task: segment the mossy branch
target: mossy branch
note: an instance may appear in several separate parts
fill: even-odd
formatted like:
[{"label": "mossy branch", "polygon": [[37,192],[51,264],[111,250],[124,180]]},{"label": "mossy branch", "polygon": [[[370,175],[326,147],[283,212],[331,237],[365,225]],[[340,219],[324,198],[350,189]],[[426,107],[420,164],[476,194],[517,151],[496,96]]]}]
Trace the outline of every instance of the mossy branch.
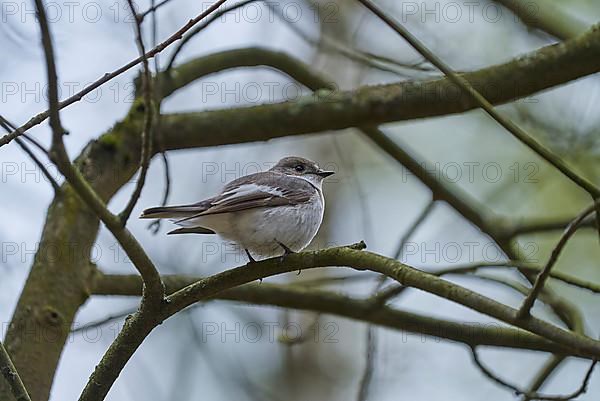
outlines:
[{"label": "mossy branch", "polygon": [[[282,285],[263,282],[259,284],[251,283],[223,291],[206,300],[224,300],[261,305],[269,305],[335,315],[402,331],[438,337],[470,345],[481,345],[525,349],[570,355],[572,350],[520,329],[505,327],[495,323],[487,325],[456,322],[422,315],[374,304],[372,299],[359,299],[334,292],[302,287],[297,285]],[[140,296],[142,281],[138,275],[102,275],[98,276],[92,291],[95,296]],[[175,275],[162,276],[169,295],[201,280],[202,277]]]},{"label": "mossy branch", "polygon": [[[162,117],[163,129],[170,134],[165,139],[165,147],[170,150],[269,140],[275,138],[355,127],[379,125],[385,123],[460,113],[477,108],[478,104],[446,78],[421,81],[409,81],[385,85],[363,87],[350,91],[320,91],[315,94],[292,101],[249,107],[241,107],[189,113],[167,114]],[[600,71],[600,64],[594,61],[600,58],[600,26],[596,26],[583,35],[560,44],[549,46],[516,58],[506,63],[463,74],[465,79],[492,104],[500,104],[510,102]]]},{"label": "mossy branch", "polygon": [[181,289],[168,296],[165,303],[150,318],[138,312],[127,319],[122,330],[96,368],[81,396],[80,401],[102,401],[128,361],[150,332],[166,319],[194,303],[209,299],[226,290],[257,280],[288,272],[328,266],[345,266],[360,270],[369,270],[388,276],[403,285],[413,287],[454,302],[537,335],[570,350],[572,354],[584,356],[592,360],[600,357],[600,342],[579,334],[565,330],[534,317],[519,320],[516,316],[517,310],[460,286],[406,265],[396,260],[362,250],[362,243],[347,247],[338,247],[317,251],[303,252],[289,255],[284,258],[273,258],[238,267],[200,280]]}]

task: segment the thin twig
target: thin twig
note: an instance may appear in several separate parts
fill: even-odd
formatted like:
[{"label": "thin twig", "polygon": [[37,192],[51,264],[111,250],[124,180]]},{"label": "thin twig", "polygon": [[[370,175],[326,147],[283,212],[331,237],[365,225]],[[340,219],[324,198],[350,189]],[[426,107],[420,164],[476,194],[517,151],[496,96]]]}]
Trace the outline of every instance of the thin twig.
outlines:
[{"label": "thin twig", "polygon": [[[508,261],[510,262],[502,263],[486,262],[453,266],[435,271],[433,274],[438,276],[450,274],[457,274],[474,273],[481,269],[490,268],[495,269],[502,268],[517,269],[519,270],[538,274],[542,272],[543,268],[544,267],[533,264],[517,261]],[[592,283],[580,278],[559,272],[550,272],[549,277],[554,279],[579,288],[584,289],[593,293],[600,293],[600,285]]]},{"label": "thin twig", "polygon": [[[26,134],[22,134],[24,138],[31,143],[43,153],[47,156],[49,157],[49,151],[46,149],[35,139]],[[18,128],[4,117],[5,116],[0,115],[0,121],[9,128],[8,132],[12,132]]]},{"label": "thin twig", "polygon": [[133,0],[127,0],[129,6],[132,13],[135,17],[135,32],[137,48],[143,60],[142,86],[144,103],[144,124],[141,138],[140,173],[134,190],[127,204],[123,210],[119,215],[122,225],[125,226],[140,196],[144,186],[152,152],[153,128],[154,113],[152,76],[146,54],[141,25],[142,21],[135,13],[135,8]]},{"label": "thin twig", "polygon": [[593,199],[600,197],[600,188],[588,180],[577,173],[570,167],[558,156],[535,139],[509,119],[505,117],[494,109],[493,105],[464,78],[452,70],[449,66],[433,53],[422,43],[399,23],[390,17],[370,0],[357,0],[362,4],[391,28],[400,35],[416,50],[434,65],[467,94],[488,114],[515,137],[556,168],[572,181],[591,195]]},{"label": "thin twig", "polygon": [[[516,223],[505,230],[503,237],[509,240],[521,235],[535,234],[536,233],[554,231],[563,231],[571,222],[575,218],[571,217],[567,219],[546,220],[540,221],[535,220]],[[587,218],[581,225],[580,228],[597,229],[598,225],[595,219],[591,218]]]},{"label": "thin twig", "polygon": [[402,71],[409,70],[414,70],[422,72],[435,72],[435,69],[425,64],[426,60],[410,63],[404,63],[391,58],[375,54],[374,53],[351,47],[347,47],[326,35],[322,33],[318,39],[313,38],[298,26],[298,24],[294,23],[277,11],[276,7],[268,1],[264,3],[271,11],[275,15],[291,29],[295,33],[306,42],[311,45],[317,47],[321,47],[346,58],[369,67],[377,69],[381,71],[392,73],[402,77],[407,75]]},{"label": "thin twig", "polygon": [[0,340],[0,371],[7,382],[10,386],[13,395],[17,401],[32,401],[10,357],[2,342]]},{"label": "thin twig", "polygon": [[[72,96],[58,103],[59,110],[79,101],[85,96],[99,87],[132,68],[143,61],[144,57],[139,57],[112,72],[104,74],[102,77],[90,84]],[[173,43],[182,38],[184,34],[188,31],[200,21],[210,14],[228,0],[218,0],[200,14],[194,18],[189,20],[186,24],[167,39],[146,53],[144,58],[149,59],[161,52]],[[49,109],[32,118],[16,130],[0,138],[0,147],[5,145],[31,128],[39,124],[48,118],[52,111]]]},{"label": "thin twig", "polygon": [[134,308],[131,308],[105,317],[85,324],[81,326],[75,328],[71,330],[71,334],[75,334],[100,327],[117,320],[121,320],[134,313],[138,310],[138,306]]},{"label": "thin twig", "polygon": [[[585,323],[581,312],[577,307],[565,300],[556,301],[556,297],[553,293],[545,292],[540,295],[540,300],[551,307],[554,314],[565,324],[568,329],[578,334],[585,335]],[[478,275],[470,275],[469,277],[502,285],[515,291],[524,296],[528,295],[528,287],[518,281],[490,275],[476,274]]]},{"label": "thin twig", "polygon": [[[61,190],[60,186],[51,174],[46,167],[38,158],[29,148],[26,143],[19,138],[15,138],[15,140],[18,145],[33,161],[41,171],[42,173],[50,183],[53,188],[55,195],[61,194]],[[0,116],[0,126],[6,130],[4,131],[11,132],[12,130],[12,125],[4,117]]]},{"label": "thin twig", "polygon": [[518,312],[517,318],[521,319],[530,315],[530,311],[536,299],[543,287],[546,280],[549,276],[552,268],[556,262],[561,252],[572,236],[573,236],[587,216],[594,212],[596,205],[592,204],[577,216],[569,225],[552,251],[551,255],[540,274],[538,275],[530,292],[523,302],[523,303]]},{"label": "thin twig", "polygon": [[[561,365],[565,361],[565,357],[561,355],[552,355],[542,367],[533,380],[529,387],[527,394],[532,394],[538,391],[550,377]],[[526,395],[523,395],[521,401],[528,401],[533,400]]]},{"label": "thin twig", "polygon": [[[357,401],[367,401],[372,380],[373,375],[375,355],[377,351],[377,334],[373,325],[368,325],[367,330],[365,358],[365,365],[363,369],[363,374],[360,383],[357,397]],[[436,201],[433,198],[422,211],[404,234],[401,239],[394,254],[394,259],[399,260],[403,253],[405,245],[427,218],[433,209]],[[375,306],[381,306],[385,301],[380,302],[376,295],[381,289],[385,283],[388,277],[385,275],[381,275],[373,293],[372,298]]]},{"label": "thin twig", "polygon": [[400,259],[403,253],[405,247],[408,241],[414,234],[432,212],[436,203],[435,197],[433,198],[421,212],[413,223],[410,227],[405,233],[401,239],[398,245],[394,254],[394,259]]},{"label": "thin twig", "polygon": [[[327,37],[322,37],[320,42],[312,38],[296,25],[280,15],[280,11],[275,8],[268,0],[265,4],[275,16],[288,25],[290,29],[309,44],[314,46],[323,45],[327,48],[349,59],[383,71],[390,72],[402,76],[406,76],[397,68],[417,70],[424,72],[432,72],[431,68],[427,66],[422,66],[423,62],[411,63],[404,63],[357,49],[348,49]],[[165,71],[169,71],[173,66],[176,59],[185,45],[198,34],[221,16],[252,3],[263,0],[244,0],[225,8],[214,14],[202,24],[198,26],[184,37],[172,54]],[[398,68],[387,67],[387,64],[397,67]]]},{"label": "thin twig", "polygon": [[377,346],[377,334],[373,325],[369,325],[367,331],[367,336],[365,350],[365,365],[363,369],[363,374],[359,385],[359,389],[357,397],[357,401],[368,401],[373,376]]},{"label": "thin twig", "polygon": [[159,274],[151,260],[132,234],[121,225],[120,219],[109,211],[103,201],[85,179],[79,170],[71,163],[63,141],[64,130],[61,125],[59,108],[57,78],[52,41],[44,6],[43,0],[35,0],[39,23],[41,31],[45,57],[49,88],[48,89],[50,125],[52,129],[52,145],[50,153],[53,161],[69,183],[112,233],[118,241],[143,278],[145,291],[142,300],[142,306],[147,304],[156,305],[161,303],[164,297],[164,287]]},{"label": "thin twig", "polygon": [[[166,74],[162,73],[159,73],[159,54],[154,59],[154,69],[156,73],[155,81],[154,100],[156,111],[155,132],[157,145],[163,162],[165,183],[163,193],[163,197],[161,202],[161,206],[165,206],[167,205],[171,189],[171,180],[169,160],[167,156],[164,144],[164,134],[161,129],[161,105],[163,97],[161,95],[162,77]],[[155,47],[157,42],[158,22],[156,12],[153,12],[152,17],[152,35],[153,47]],[[161,226],[162,220],[158,219],[148,225],[148,228],[155,234],[157,234]],[[155,0],[151,0],[152,7],[155,7]]]},{"label": "thin twig", "polygon": [[[138,19],[140,23],[142,23],[146,16],[151,13],[155,14],[156,11],[163,6],[170,2],[172,0],[164,0],[156,4],[154,4],[154,0],[150,8],[143,12],[138,14],[135,19]],[[135,10],[131,10],[134,14],[135,16]]]},{"label": "thin twig", "polygon": [[[459,275],[475,273],[481,269],[497,269],[502,268],[513,269],[538,274],[542,272],[543,267],[533,264],[517,261],[510,261],[506,262],[482,262],[470,264],[452,266],[436,270],[432,268],[422,268],[427,271],[436,276],[453,275],[451,274]],[[570,285],[595,293],[600,293],[600,285],[591,283],[586,280],[559,272],[550,272],[549,277],[563,282]],[[385,303],[398,295],[407,289],[403,286],[395,285],[383,290],[375,296],[378,303]]]},{"label": "thin twig", "polygon": [[600,241],[600,198],[596,198],[594,201],[595,205],[595,215],[596,219],[595,219],[597,231],[598,233],[599,239]]},{"label": "thin twig", "polygon": [[564,395],[546,395],[534,392],[533,393],[523,390],[499,377],[485,366],[480,359],[476,347],[472,347],[470,348],[473,361],[475,364],[481,371],[487,377],[494,382],[513,391],[517,395],[524,395],[531,400],[550,401],[567,401],[578,397],[586,392],[592,374],[597,361],[593,360],[589,367],[580,387],[570,394]]},{"label": "thin twig", "polygon": [[18,145],[33,161],[38,167],[46,178],[50,183],[54,191],[55,195],[61,194],[61,187],[46,167],[20,138],[15,138],[15,140]]},{"label": "thin twig", "polygon": [[167,72],[173,68],[175,60],[184,47],[189,41],[206,28],[212,23],[222,16],[227,13],[243,7],[248,4],[258,1],[259,0],[244,0],[224,8],[216,12],[208,18],[201,24],[196,27],[185,35],[172,53],[165,69],[165,72]]}]

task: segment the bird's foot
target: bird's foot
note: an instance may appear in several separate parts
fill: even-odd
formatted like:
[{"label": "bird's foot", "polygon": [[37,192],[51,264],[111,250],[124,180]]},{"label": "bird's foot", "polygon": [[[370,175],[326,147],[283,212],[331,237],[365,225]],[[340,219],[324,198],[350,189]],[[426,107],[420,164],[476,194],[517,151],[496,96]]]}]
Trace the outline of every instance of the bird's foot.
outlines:
[{"label": "bird's foot", "polygon": [[[248,249],[244,249],[245,252],[249,260],[247,264],[247,265],[252,264],[257,262],[252,256]],[[263,278],[259,278],[259,284],[262,284]]]},{"label": "bird's foot", "polygon": [[282,262],[285,258],[287,256],[291,254],[292,254],[296,253],[293,251],[287,246],[283,243],[279,241],[276,239],[273,240],[284,250],[283,256],[282,254],[279,258],[280,262]]},{"label": "bird's foot", "polygon": [[[278,245],[282,247],[284,251],[284,254],[279,257],[281,263],[285,258],[288,255],[296,253],[283,243],[275,239],[275,240],[278,244]],[[299,269],[297,275],[298,275],[301,273],[301,269]]]},{"label": "bird's foot", "polygon": [[279,241],[276,239],[274,239],[280,247],[284,250],[284,255],[282,256],[287,256],[287,255],[295,253],[294,251],[293,251],[287,246],[283,243]]}]

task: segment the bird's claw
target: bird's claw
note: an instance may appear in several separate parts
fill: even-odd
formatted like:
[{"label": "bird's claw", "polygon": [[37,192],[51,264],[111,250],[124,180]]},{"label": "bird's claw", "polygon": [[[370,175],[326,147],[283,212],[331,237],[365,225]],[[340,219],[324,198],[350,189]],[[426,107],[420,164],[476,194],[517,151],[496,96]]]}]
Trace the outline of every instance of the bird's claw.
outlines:
[{"label": "bird's claw", "polygon": [[282,257],[288,256],[286,255],[296,253],[283,243],[279,241],[276,239],[274,239],[277,244],[284,250],[284,255],[283,253]]},{"label": "bird's claw", "polygon": [[247,256],[249,260],[248,264],[256,263],[257,261],[253,258],[248,249],[244,249]]}]

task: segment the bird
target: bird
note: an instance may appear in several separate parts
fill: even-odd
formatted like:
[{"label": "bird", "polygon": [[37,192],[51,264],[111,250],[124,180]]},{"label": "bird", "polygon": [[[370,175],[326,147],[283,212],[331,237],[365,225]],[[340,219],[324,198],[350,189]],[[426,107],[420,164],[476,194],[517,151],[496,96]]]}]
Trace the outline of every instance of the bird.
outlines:
[{"label": "bird", "polygon": [[215,196],[195,203],[172,206],[164,206],[148,208],[143,211],[140,218],[145,219],[170,219],[181,228],[175,229],[167,234],[216,234],[228,241],[238,244],[245,252],[250,262],[256,262],[255,257],[259,259],[286,255],[300,251],[307,247],[316,235],[323,219],[325,203],[322,186],[324,179],[332,175],[334,171],[323,170],[313,161],[297,156],[283,157],[269,170],[243,176],[230,182]]}]

